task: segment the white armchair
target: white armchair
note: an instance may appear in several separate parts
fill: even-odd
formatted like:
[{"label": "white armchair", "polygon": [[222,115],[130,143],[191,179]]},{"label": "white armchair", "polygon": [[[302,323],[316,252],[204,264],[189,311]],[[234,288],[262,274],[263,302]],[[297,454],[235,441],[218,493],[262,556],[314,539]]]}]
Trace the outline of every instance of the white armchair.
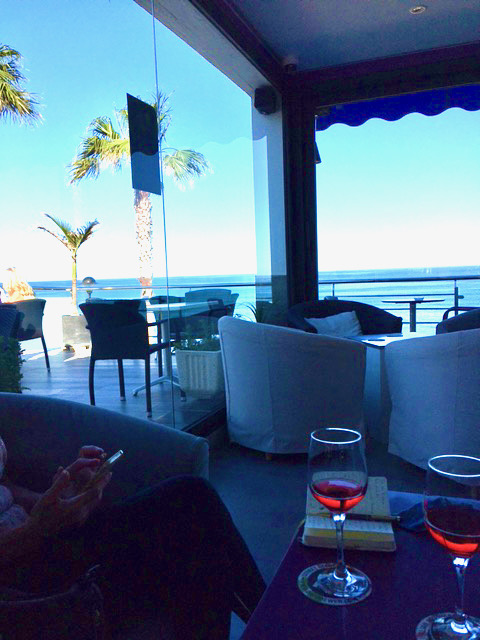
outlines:
[{"label": "white armchair", "polygon": [[268,453],[299,453],[308,451],[310,432],[322,426],[346,426],[363,429],[363,398],[365,367],[365,346],[359,342],[308,333],[294,329],[245,321],[230,316],[219,319],[219,328],[225,379],[228,431],[231,440],[247,447]]},{"label": "white armchair", "polygon": [[389,432],[389,452],[397,455],[415,465],[425,469],[429,458],[434,455],[450,453],[460,453],[480,456],[480,328],[464,331],[411,339],[388,344],[385,353],[386,368],[392,405]]}]

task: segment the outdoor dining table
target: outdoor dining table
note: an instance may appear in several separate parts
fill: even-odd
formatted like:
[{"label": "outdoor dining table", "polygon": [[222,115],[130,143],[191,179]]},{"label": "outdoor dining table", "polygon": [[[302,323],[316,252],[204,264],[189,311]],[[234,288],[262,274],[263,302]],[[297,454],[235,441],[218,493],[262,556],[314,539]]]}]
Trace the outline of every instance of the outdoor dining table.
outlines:
[{"label": "outdoor dining table", "polygon": [[[297,580],[300,573],[309,566],[324,562],[336,562],[336,550],[304,546],[301,540],[302,529],[296,532],[276,574],[244,630],[241,640],[398,640],[414,640],[417,625],[426,615],[454,610],[457,601],[456,580],[450,556],[425,532],[415,533],[395,527],[396,552],[364,551],[345,549],[345,562],[364,571],[372,581],[372,592],[364,601],[346,606],[329,606],[312,601],[298,589]],[[480,563],[478,557],[473,557],[466,575],[465,612],[477,617],[480,613],[480,601],[478,597],[478,586],[480,579]],[[276,535],[272,529],[267,535]],[[423,496],[417,495],[417,502]]]},{"label": "outdoor dining table", "polygon": [[[168,319],[186,317],[208,311],[210,307],[207,302],[195,302],[189,303],[181,302],[169,303],[171,304],[164,303],[154,304],[148,303],[146,309],[146,313],[153,312],[159,312],[161,338],[162,342],[169,342],[171,338]],[[172,356],[170,347],[162,350],[162,354],[158,356],[163,358],[162,362],[165,374],[151,381],[150,386],[154,386],[166,381],[172,381],[172,383],[178,386],[178,380],[174,379],[172,368]],[[135,397],[141,391],[145,389],[145,385],[141,385],[132,392]]]},{"label": "outdoor dining table", "polygon": [[400,304],[409,304],[409,312],[410,332],[416,332],[416,309],[418,304],[444,302],[444,299],[432,298],[428,299],[423,297],[415,297],[408,299],[409,298],[398,299],[382,300],[383,303]]}]

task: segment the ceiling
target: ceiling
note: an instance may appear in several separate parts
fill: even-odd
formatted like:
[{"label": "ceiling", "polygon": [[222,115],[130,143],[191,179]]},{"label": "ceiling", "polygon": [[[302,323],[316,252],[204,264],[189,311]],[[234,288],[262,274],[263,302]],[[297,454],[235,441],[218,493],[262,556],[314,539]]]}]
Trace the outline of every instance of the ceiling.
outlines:
[{"label": "ceiling", "polygon": [[[148,12],[154,7],[155,17],[253,97],[256,89],[269,84],[279,91],[302,92],[318,105],[335,104],[449,86],[456,86],[480,82],[480,0],[420,0],[417,5],[414,0],[134,0]],[[415,7],[425,10],[413,14],[409,11]]]},{"label": "ceiling", "polygon": [[[296,64],[298,71],[314,70],[357,62],[470,43],[480,40],[480,0],[422,0],[417,4],[412,0],[230,0],[229,4],[236,10],[257,34],[270,51],[283,65],[290,62]],[[423,12],[412,14],[409,9],[420,6],[424,8]]]}]

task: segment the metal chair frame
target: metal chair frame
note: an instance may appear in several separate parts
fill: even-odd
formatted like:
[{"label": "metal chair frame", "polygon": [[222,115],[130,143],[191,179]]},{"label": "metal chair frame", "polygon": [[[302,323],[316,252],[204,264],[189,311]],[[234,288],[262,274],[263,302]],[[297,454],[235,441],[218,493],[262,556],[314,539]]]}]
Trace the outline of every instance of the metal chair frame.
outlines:
[{"label": "metal chair frame", "polygon": [[[159,337],[156,344],[149,344],[148,328],[152,326],[160,327],[158,322],[148,322],[145,316],[138,308],[142,301],[138,300],[137,309],[132,308],[132,301],[126,301],[126,305],[119,301],[90,304],[81,304],[80,308],[87,321],[87,328],[91,331],[92,349],[89,368],[89,384],[90,404],[95,406],[94,383],[94,369],[96,360],[117,360],[121,400],[125,400],[125,385],[123,365],[123,359],[140,359],[145,361],[145,380],[147,417],[152,417],[150,361],[151,354],[159,352],[163,349],[170,348],[172,342],[162,342]],[[159,377],[163,372],[162,359],[159,353],[158,362]],[[158,328],[158,336],[162,335]]]}]

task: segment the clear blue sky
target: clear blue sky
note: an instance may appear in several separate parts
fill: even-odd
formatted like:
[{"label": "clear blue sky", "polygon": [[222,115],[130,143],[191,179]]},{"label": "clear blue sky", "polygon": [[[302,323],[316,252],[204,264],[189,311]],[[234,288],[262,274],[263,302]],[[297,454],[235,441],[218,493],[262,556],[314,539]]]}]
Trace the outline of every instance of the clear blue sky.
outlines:
[{"label": "clear blue sky", "polygon": [[[129,165],[116,175],[107,170],[95,181],[84,181],[74,188],[68,185],[66,169],[91,119],[124,106],[127,92],[148,99],[155,90],[151,17],[132,0],[43,0],[2,0],[0,40],[24,54],[24,74],[29,78],[27,89],[39,95],[42,105],[43,123],[34,128],[0,122],[0,161],[2,253],[0,269],[14,265],[30,280],[70,278],[70,260],[66,249],[35,227],[44,223],[42,212],[49,212],[78,226],[95,217],[101,222],[95,235],[79,252],[79,278],[136,277],[137,269],[132,190]],[[320,270],[479,264],[480,200],[480,112],[470,113],[455,109],[433,118],[413,114],[396,123],[373,120],[356,129],[337,124],[316,137],[323,163],[317,167]],[[166,179],[166,198],[169,269],[171,275],[255,273],[255,249],[250,98],[172,33],[157,22],[157,52],[160,89],[171,96],[173,120],[166,142],[173,147],[191,147],[205,154],[214,171],[183,192]],[[161,199],[154,196],[155,275],[164,275]]]},{"label": "clear blue sky", "polygon": [[[42,212],[49,212],[78,226],[95,217],[100,221],[95,235],[79,252],[79,277],[136,277],[137,266],[130,168],[127,164],[121,173],[104,172],[96,181],[86,180],[75,187],[68,186],[66,165],[70,162],[89,123],[99,115],[113,116],[113,108],[125,106],[127,92],[148,99],[155,93],[152,24],[151,16],[131,0],[85,0],[81,2],[54,0],[2,0],[1,40],[24,55],[24,74],[29,78],[27,89],[39,95],[42,105],[43,123],[34,128],[0,123],[1,154],[0,159],[2,242],[1,268],[16,265],[29,280],[70,278],[70,259],[67,251],[52,238],[34,228],[44,222]],[[159,89],[171,95],[172,121],[167,137],[168,146],[194,149],[205,154],[214,172],[197,181],[192,189],[181,191],[166,178],[166,198],[169,269],[172,275],[255,272],[255,252],[250,97],[162,25],[157,22],[157,46]],[[154,195],[155,274],[164,275],[161,199]]]},{"label": "clear blue sky", "polygon": [[435,117],[411,114],[396,122],[373,119],[359,127],[335,125],[315,136],[323,163],[317,166],[317,191],[319,238],[319,270],[480,265],[480,111],[470,113],[460,109],[451,109]]}]

